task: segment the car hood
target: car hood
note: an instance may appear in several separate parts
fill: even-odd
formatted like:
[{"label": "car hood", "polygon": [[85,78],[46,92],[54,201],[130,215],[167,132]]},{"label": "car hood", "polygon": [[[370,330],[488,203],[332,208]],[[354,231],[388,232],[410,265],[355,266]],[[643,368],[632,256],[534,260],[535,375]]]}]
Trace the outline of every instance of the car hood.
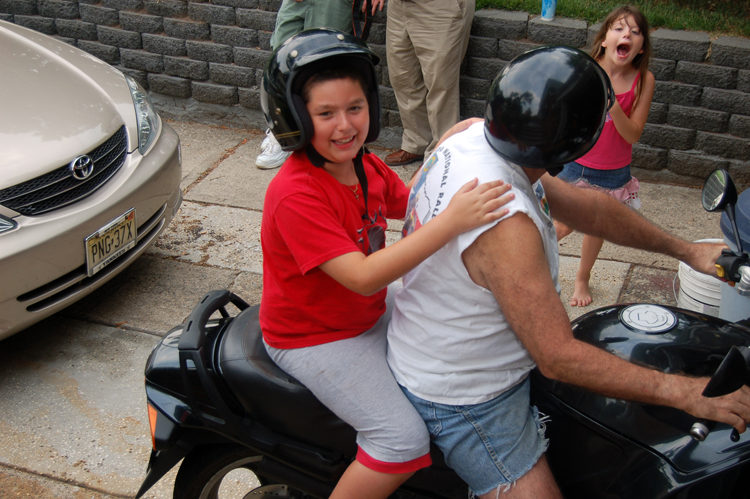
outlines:
[{"label": "car hood", "polygon": [[[102,143],[125,123],[131,131],[135,126],[135,114],[131,95],[122,73],[103,62],[72,46],[28,29],[0,21],[0,116],[0,189],[31,179],[67,164],[79,155],[87,153]],[[130,133],[130,151],[134,149],[134,134]]]}]

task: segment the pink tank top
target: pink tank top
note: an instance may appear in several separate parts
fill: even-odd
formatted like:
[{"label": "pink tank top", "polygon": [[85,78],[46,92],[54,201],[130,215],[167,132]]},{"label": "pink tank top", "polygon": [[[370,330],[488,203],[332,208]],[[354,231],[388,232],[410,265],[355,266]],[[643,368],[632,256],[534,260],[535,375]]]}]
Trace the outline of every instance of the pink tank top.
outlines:
[{"label": "pink tank top", "polygon": [[[627,166],[631,163],[632,153],[632,144],[628,143],[617,131],[609,113],[608,114],[601,134],[593,148],[576,162],[589,168],[601,170],[612,170]],[[635,98],[635,89],[641,73],[638,73],[630,90],[616,95],[617,100],[626,115],[630,116]]]}]

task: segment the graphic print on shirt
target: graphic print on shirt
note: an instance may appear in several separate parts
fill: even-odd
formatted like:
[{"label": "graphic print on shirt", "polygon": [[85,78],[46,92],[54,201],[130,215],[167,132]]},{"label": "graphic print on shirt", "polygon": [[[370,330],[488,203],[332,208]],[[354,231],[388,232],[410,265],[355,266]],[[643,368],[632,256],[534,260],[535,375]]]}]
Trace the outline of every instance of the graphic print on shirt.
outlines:
[{"label": "graphic print on shirt", "polygon": [[[356,230],[359,237],[356,242],[356,243],[362,250],[365,254],[367,254],[364,247],[365,245],[365,241],[363,236],[362,235],[364,232],[364,227]],[[362,215],[362,219],[365,220],[367,219],[367,215]]]},{"label": "graphic print on shirt", "polygon": [[[381,249],[385,246],[385,232],[384,225],[387,226],[387,222],[386,218],[383,214],[382,206],[379,206],[375,214],[371,216],[364,214],[362,216],[364,227],[357,232],[359,233],[366,232],[369,243],[366,249],[364,238],[360,237],[357,242],[360,246],[365,255],[369,255]],[[383,225],[377,224],[379,219],[382,220]]]},{"label": "graphic print on shirt", "polygon": [[402,236],[404,237],[413,232],[437,214],[444,193],[440,192],[436,200],[430,199],[425,188],[425,184],[428,178],[439,158],[439,154],[444,155],[444,166],[441,187],[444,185],[450,165],[450,151],[443,147],[439,147],[417,173],[417,177],[411,191],[407,208],[405,222],[402,232]]},{"label": "graphic print on shirt", "polygon": [[549,203],[547,200],[547,195],[544,191],[544,187],[542,187],[542,182],[537,182],[534,188],[534,195],[536,196],[536,200],[539,201],[539,207],[542,209],[540,215],[542,215],[542,219],[547,226],[547,228],[554,227],[554,225],[552,222],[552,218],[549,213]]},{"label": "graphic print on shirt", "polygon": [[550,215],[550,210],[546,194],[541,183],[539,181],[534,189],[535,195],[546,218],[547,225],[552,223]]}]

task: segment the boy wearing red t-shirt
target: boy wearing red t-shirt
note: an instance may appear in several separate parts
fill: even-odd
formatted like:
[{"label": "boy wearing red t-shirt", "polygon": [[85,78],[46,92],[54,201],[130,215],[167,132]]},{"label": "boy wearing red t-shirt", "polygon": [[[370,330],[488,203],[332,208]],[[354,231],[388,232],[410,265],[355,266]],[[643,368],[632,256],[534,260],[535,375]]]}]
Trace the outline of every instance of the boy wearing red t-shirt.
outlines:
[{"label": "boy wearing red t-shirt", "polygon": [[264,75],[261,99],[266,117],[282,147],[296,152],[287,160],[269,186],[265,199],[261,235],[264,258],[263,294],[259,319],[267,349],[274,362],[309,388],[330,409],[357,430],[358,455],[333,492],[331,498],[385,498],[417,470],[430,464],[428,435],[422,419],[398,387],[386,363],[386,332],[392,299],[388,286],[459,234],[504,216],[507,210],[498,210],[512,195],[501,196],[510,188],[499,181],[478,186],[476,180],[465,185],[442,213],[407,238],[385,248],[386,218],[404,218],[410,192],[400,179],[381,160],[364,149],[363,144],[378,138],[380,113],[374,64],[379,60],[360,40],[331,29],[303,31],[274,52]]}]

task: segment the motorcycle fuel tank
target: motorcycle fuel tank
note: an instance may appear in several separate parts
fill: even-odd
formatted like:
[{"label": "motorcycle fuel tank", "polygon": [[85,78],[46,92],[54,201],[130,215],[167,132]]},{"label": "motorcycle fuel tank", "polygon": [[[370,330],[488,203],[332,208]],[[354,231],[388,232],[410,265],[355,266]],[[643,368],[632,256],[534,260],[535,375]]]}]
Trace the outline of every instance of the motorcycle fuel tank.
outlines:
[{"label": "motorcycle fuel tank", "polygon": [[[670,493],[692,482],[705,481],[713,475],[744,462],[745,467],[750,466],[750,432],[743,433],[738,443],[730,440],[731,427],[721,424],[702,442],[694,441],[689,432],[696,418],[676,409],[625,401],[597,395],[560,382],[549,380],[536,371],[533,375],[532,402],[552,418],[547,427],[550,440],[549,461],[557,480],[564,486],[565,469],[574,469],[577,483],[595,483],[597,473],[605,483],[597,483],[598,491],[610,490],[612,497],[672,497]],[[667,373],[684,373],[689,375],[707,377],[713,375],[731,346],[750,345],[750,329],[716,318],[676,308],[640,304],[608,307],[596,310],[573,322],[573,332],[576,337],[633,363],[650,366]],[[704,497],[729,497],[725,495],[704,495]]]}]

